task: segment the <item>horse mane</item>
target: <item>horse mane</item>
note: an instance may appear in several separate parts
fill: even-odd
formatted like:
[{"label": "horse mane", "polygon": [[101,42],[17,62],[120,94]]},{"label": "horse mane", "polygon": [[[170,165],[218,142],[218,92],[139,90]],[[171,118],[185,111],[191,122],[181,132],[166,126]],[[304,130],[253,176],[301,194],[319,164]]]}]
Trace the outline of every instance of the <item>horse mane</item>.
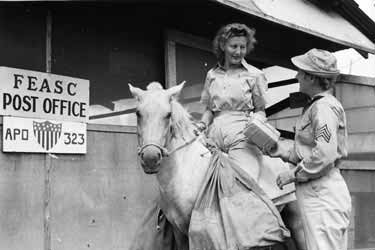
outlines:
[{"label": "horse mane", "polygon": [[[171,102],[170,100],[172,114],[171,115],[171,124],[173,133],[173,137],[174,136],[178,135],[182,137],[186,137],[190,138],[190,137],[194,136],[192,118],[188,111],[179,103],[175,97],[172,97]],[[147,87],[146,86],[147,91],[159,91],[164,89],[160,82],[156,82],[158,81],[154,81],[150,83],[149,83]]]},{"label": "horse mane", "polygon": [[171,118],[174,135],[179,135],[183,137],[188,136],[186,137],[190,137],[194,136],[193,127],[193,123],[192,118],[188,111],[174,98],[171,100],[171,104],[172,116]]},{"label": "horse mane", "polygon": [[161,84],[162,83],[156,82],[158,81],[154,81],[150,83],[149,83],[147,87],[146,88],[147,90],[156,91],[154,90],[158,91],[156,90],[162,90],[163,88]]}]

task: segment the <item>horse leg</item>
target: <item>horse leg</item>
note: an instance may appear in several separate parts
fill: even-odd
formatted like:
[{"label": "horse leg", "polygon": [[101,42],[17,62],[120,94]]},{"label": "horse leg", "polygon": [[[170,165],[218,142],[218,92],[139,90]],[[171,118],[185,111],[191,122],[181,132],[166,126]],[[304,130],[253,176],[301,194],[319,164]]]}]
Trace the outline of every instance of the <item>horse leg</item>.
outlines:
[{"label": "horse leg", "polygon": [[177,247],[177,250],[189,250],[189,240],[188,236],[183,233],[176,228],[175,227],[173,231]]},{"label": "horse leg", "polygon": [[293,201],[286,204],[281,213],[284,222],[288,228],[291,232],[291,235],[297,250],[307,250],[307,247],[305,242],[305,238],[300,211],[299,212],[297,201]]}]

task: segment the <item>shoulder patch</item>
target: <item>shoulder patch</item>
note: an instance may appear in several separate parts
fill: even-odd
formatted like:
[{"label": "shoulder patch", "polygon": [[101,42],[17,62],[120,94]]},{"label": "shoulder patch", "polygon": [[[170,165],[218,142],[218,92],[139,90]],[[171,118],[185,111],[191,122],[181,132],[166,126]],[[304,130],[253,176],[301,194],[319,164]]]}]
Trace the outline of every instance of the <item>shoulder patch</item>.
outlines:
[{"label": "shoulder patch", "polygon": [[331,132],[328,127],[327,124],[326,124],[321,127],[317,129],[315,136],[315,140],[317,140],[321,137],[322,138],[328,143],[329,143],[331,136],[332,135]]}]

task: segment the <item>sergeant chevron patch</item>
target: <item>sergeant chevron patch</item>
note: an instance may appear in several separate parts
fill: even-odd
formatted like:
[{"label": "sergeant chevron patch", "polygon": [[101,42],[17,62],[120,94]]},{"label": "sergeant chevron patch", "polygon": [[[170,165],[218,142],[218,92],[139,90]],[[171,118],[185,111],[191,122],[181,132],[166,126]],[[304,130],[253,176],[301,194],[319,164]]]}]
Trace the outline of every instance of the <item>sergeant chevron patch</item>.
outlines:
[{"label": "sergeant chevron patch", "polygon": [[326,123],[325,125],[324,125],[318,129],[317,130],[315,135],[315,139],[318,140],[318,138],[322,137],[328,144],[329,142],[331,137],[331,133]]}]

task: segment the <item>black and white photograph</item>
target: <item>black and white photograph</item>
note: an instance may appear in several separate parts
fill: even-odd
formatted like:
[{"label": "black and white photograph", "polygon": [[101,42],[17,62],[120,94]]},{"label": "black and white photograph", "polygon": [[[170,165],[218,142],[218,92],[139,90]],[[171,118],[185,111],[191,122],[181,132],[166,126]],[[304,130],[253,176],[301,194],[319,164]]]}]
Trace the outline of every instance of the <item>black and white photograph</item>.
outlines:
[{"label": "black and white photograph", "polygon": [[375,0],[83,0],[17,1],[9,0],[0,2],[0,250],[375,250]]}]

